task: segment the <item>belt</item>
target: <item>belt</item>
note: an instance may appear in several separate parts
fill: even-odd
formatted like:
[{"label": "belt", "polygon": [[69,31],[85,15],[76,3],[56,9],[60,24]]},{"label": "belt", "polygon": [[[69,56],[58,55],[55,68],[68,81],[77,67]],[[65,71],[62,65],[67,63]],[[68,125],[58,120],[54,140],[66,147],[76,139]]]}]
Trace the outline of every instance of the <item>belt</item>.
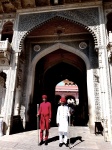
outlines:
[{"label": "belt", "polygon": [[44,115],[46,114],[44,114],[40,114],[44,117],[49,116],[49,114]]}]

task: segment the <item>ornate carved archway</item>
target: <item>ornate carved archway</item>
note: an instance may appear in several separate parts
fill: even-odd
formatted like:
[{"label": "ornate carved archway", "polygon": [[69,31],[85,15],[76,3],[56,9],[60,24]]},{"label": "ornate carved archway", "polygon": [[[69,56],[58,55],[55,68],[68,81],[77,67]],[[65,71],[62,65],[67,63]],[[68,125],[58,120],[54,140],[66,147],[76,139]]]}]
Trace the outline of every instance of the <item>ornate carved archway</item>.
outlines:
[{"label": "ornate carved archway", "polygon": [[[99,32],[99,23],[98,12],[98,8],[93,8],[89,9],[85,8],[87,9],[69,10],[57,11],[53,11],[45,13],[31,14],[23,14],[19,16],[18,30],[17,34],[15,31],[13,38],[18,38],[14,44],[13,42],[13,48],[17,51],[22,51],[24,40],[30,32],[39,26],[51,20],[56,17],[59,17],[63,19],[68,20],[75,23],[80,24],[78,25],[82,26],[90,32],[88,33],[91,33],[94,39],[94,43],[96,46],[98,45],[100,41]],[[89,18],[91,19],[88,19]]]},{"label": "ornate carved archway", "polygon": [[[56,18],[55,16],[51,18],[53,19],[48,19],[48,22],[44,20],[43,24],[40,23],[38,27],[34,25],[34,28],[31,28],[31,32],[29,29],[30,32],[25,39],[25,46],[27,47],[25,51],[28,57],[27,56],[29,62],[26,65],[26,70],[25,74],[28,74],[28,77],[25,76],[25,80],[29,83],[27,84],[32,85],[27,87],[26,83],[24,87],[25,90],[23,94],[23,95],[27,95],[24,97],[24,101],[27,101],[27,109],[30,102],[31,104],[33,100],[34,84],[35,71],[36,65],[40,60],[48,55],[61,49],[75,55],[79,58],[85,63],[87,74],[87,78],[88,98],[88,102],[90,118],[89,120],[90,124],[90,126],[94,126],[95,116],[95,109],[94,92],[91,95],[90,89],[94,87],[93,82],[93,72],[91,71],[93,58],[90,62],[88,54],[89,50],[91,52],[89,53],[94,53],[94,42],[93,37],[88,30],[83,27],[79,24],[75,23],[75,21],[70,21],[69,19],[58,16]],[[79,48],[78,43],[80,43],[80,41],[83,41],[86,40],[90,42],[91,46],[90,45],[82,50],[82,49]],[[36,44],[40,47],[39,51],[35,52],[34,47]],[[96,62],[98,61],[94,61],[94,63]],[[59,22],[59,27],[58,25]]]}]

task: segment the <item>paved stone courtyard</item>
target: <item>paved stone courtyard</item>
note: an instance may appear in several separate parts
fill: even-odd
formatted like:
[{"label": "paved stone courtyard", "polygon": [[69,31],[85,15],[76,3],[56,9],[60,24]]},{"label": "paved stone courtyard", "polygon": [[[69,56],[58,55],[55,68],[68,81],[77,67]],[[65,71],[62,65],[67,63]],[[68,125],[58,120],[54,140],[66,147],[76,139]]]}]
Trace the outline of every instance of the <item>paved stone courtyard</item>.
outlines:
[{"label": "paved stone courtyard", "polygon": [[[104,142],[104,138],[102,135],[98,135],[90,134],[89,128],[87,127],[70,127],[69,131],[70,139],[70,143],[71,141],[70,147],[66,148],[64,144],[63,147],[59,147],[58,132],[57,133],[58,129],[59,128],[55,127],[50,129],[49,142],[47,146],[46,146],[43,144],[42,146],[38,146],[38,130],[31,131],[27,132],[19,133],[20,134],[7,135],[0,137],[0,150],[55,150],[59,149],[64,150],[68,149],[79,150],[112,150],[112,145],[109,143],[111,142]],[[82,137],[82,142],[81,140]]]}]

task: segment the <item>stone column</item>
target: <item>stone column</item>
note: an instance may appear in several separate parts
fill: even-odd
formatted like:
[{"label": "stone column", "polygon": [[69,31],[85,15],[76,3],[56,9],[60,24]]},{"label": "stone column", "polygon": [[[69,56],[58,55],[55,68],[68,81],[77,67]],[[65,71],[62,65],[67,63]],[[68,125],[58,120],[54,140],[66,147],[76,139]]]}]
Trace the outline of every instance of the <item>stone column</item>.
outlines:
[{"label": "stone column", "polygon": [[6,86],[6,93],[4,105],[5,111],[5,118],[4,118],[6,125],[8,128],[6,132],[6,134],[10,135],[8,134],[10,134],[10,130],[12,122],[13,115],[14,103],[15,94],[16,80],[17,73],[18,57],[18,53],[13,53],[12,56],[10,68],[8,71],[7,75]]},{"label": "stone column", "polygon": [[[108,51],[108,55],[109,69],[109,74],[110,78],[109,76],[110,81],[111,91],[111,101],[112,99],[112,37],[111,35],[111,39],[109,38]],[[112,132],[112,119],[111,121],[111,134]],[[111,136],[111,144],[112,142],[112,134]],[[112,106],[111,109],[112,111]],[[111,34],[112,35],[112,31]],[[112,104],[112,101],[111,102]],[[112,118],[112,115],[111,116]]]},{"label": "stone column", "polygon": [[[103,109],[102,108],[103,112],[103,118],[104,116],[103,120],[107,120],[106,126],[104,126],[104,135],[106,132],[106,136],[105,140],[107,141],[110,141],[111,137],[111,121],[112,117],[111,113],[112,114],[111,110],[112,106],[111,101],[110,83],[109,78],[109,67],[108,62],[107,47],[106,48],[107,44],[107,39],[105,38],[107,38],[105,30],[106,30],[105,27],[104,14],[103,9],[101,6],[99,9],[99,32],[98,34],[99,38],[98,45],[99,61],[99,68],[100,78],[101,94],[102,101],[103,105],[102,103]],[[105,138],[105,135],[104,136]]]},{"label": "stone column", "polygon": [[21,87],[17,87],[19,88],[16,88],[15,101],[14,111],[14,115],[19,115],[20,113],[20,103],[21,91]]},{"label": "stone column", "polygon": [[108,49],[107,48],[108,52],[108,55],[109,67],[110,78],[111,92],[112,94],[112,32],[110,30],[109,33],[109,42],[107,47]]},{"label": "stone column", "polygon": [[93,76],[93,70],[91,69],[89,70],[87,70],[87,84],[88,98],[88,104],[89,118],[89,122],[90,132],[93,133],[94,133],[95,121],[95,103],[94,98],[95,100],[94,91]]},{"label": "stone column", "polygon": [[106,51],[107,51],[105,46],[100,46],[98,49],[99,65],[99,76],[100,88],[101,92],[100,96],[101,94],[102,110],[102,118],[103,122],[107,122],[106,123],[105,125],[105,123],[103,124],[104,126],[104,139],[105,141],[109,141],[111,137],[111,129],[110,122],[111,124],[110,119],[110,107],[111,107],[109,103],[110,99],[110,91],[109,76],[108,63],[107,65],[108,61],[107,55]]},{"label": "stone column", "polygon": [[111,129],[110,114],[111,116],[110,111],[110,107],[112,106],[108,106],[111,104],[109,104],[110,98],[110,92],[109,88],[110,90],[109,77],[109,73],[108,75],[109,71],[108,73],[109,69],[108,71],[107,61],[108,61],[106,53],[106,48],[104,47],[99,47],[99,66],[100,82],[101,92],[102,108],[102,113],[103,111],[102,118],[104,123],[106,120],[106,124],[104,124],[104,135],[105,141],[110,141],[111,135]]}]

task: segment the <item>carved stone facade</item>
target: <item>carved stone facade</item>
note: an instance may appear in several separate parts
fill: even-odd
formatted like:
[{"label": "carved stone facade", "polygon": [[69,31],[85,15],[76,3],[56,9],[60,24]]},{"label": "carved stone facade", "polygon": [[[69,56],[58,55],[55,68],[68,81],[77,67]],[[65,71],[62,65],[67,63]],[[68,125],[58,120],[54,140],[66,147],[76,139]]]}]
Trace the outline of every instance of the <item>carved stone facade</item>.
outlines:
[{"label": "carved stone facade", "polygon": [[53,12],[49,12],[40,14],[36,14],[20,15],[18,30],[18,35],[15,35],[14,36],[15,39],[15,36],[18,37],[17,41],[19,42],[17,43],[16,44],[14,48],[18,51],[21,51],[21,49],[23,42],[24,38],[35,28],[42,25],[44,23],[57,16],[74,22],[78,24],[79,24],[85,28],[93,35],[94,39],[95,46],[96,45],[100,45],[100,38],[98,33],[99,29],[99,23],[98,12],[98,8],[90,8],[86,9],[83,9],[73,10]]}]

